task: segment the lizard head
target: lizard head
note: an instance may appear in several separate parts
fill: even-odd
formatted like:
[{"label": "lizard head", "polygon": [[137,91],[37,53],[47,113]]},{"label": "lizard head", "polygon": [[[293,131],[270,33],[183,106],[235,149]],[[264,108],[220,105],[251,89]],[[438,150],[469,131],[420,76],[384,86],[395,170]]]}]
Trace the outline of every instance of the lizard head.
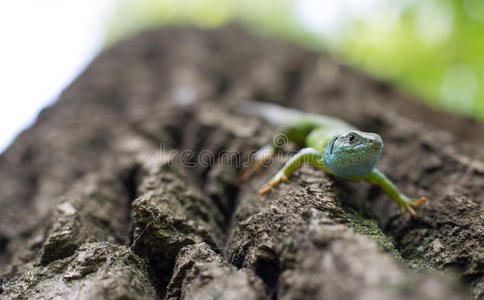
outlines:
[{"label": "lizard head", "polygon": [[334,136],[326,148],[325,163],[332,173],[341,177],[347,178],[366,175],[372,171],[379,160],[381,156],[383,148],[383,142],[380,136],[375,133],[368,133],[356,130],[350,130]]}]

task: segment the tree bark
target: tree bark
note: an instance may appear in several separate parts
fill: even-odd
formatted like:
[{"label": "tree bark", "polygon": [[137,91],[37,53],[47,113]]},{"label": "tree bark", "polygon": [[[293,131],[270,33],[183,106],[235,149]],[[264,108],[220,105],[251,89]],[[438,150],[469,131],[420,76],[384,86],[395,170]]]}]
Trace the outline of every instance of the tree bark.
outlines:
[{"label": "tree bark", "polygon": [[[381,82],[333,61],[326,55],[249,34],[232,27],[209,31],[190,28],[173,28],[140,34],[101,54],[62,95],[57,103],[41,112],[34,126],[22,133],[0,159],[0,299],[60,298],[73,299],[336,299],[466,299],[484,299],[484,154],[483,125],[425,107]],[[378,189],[369,185],[348,183],[326,175],[311,167],[304,167],[262,199],[258,199],[256,190],[271,177],[294,147],[288,144],[278,160],[245,184],[239,184],[236,176],[252,151],[269,142],[275,130],[261,120],[234,114],[230,107],[240,99],[274,102],[307,111],[340,117],[363,130],[380,133],[386,145],[379,167],[407,194],[428,197],[429,203],[418,210],[418,218],[401,217],[398,208]]]}]

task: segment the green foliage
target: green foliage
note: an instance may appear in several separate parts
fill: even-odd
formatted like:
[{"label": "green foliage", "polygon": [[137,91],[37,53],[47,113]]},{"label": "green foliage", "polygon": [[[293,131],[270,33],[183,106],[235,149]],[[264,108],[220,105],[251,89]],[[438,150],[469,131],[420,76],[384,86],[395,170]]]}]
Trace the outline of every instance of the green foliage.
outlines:
[{"label": "green foliage", "polygon": [[[425,100],[435,106],[484,120],[484,1],[473,0],[461,1],[452,0],[443,1],[430,1],[414,2],[403,7],[397,20],[379,23],[370,21],[354,23],[349,26],[340,47],[336,50],[355,66],[365,69],[376,76],[390,81]],[[471,6],[481,11],[470,14]]]},{"label": "green foliage", "polygon": [[237,23],[257,32],[278,37],[318,49],[324,46],[323,37],[305,30],[301,27],[293,13],[293,1],[287,0],[262,1],[256,0],[125,0],[120,0],[121,2],[112,19],[107,22],[107,46],[111,45],[135,32],[146,29],[169,25],[188,24],[206,28],[211,28],[233,23]]},{"label": "green foliage", "polygon": [[[379,78],[389,81],[409,93],[416,95],[430,104],[454,112],[484,120],[484,0],[431,0],[421,1],[405,0],[393,1],[371,0],[362,1],[341,0],[334,2],[321,0],[313,14],[322,18],[328,17],[327,11],[338,2],[342,9],[337,17],[338,25],[330,32],[304,26],[298,9],[317,0],[275,0],[269,1],[247,0],[122,0],[117,12],[108,24],[108,45],[142,29],[174,24],[191,24],[206,28],[211,28],[231,23],[238,23],[254,31],[287,40],[313,49],[328,51],[353,66],[364,70]],[[372,12],[357,16],[352,13],[352,5],[356,3]]]}]

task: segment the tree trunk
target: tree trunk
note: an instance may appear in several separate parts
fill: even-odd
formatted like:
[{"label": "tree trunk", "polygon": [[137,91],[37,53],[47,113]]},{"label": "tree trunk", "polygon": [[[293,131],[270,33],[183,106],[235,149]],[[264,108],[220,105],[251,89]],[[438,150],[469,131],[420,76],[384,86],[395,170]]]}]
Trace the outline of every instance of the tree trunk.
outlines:
[{"label": "tree trunk", "polygon": [[[44,110],[33,127],[25,131],[0,158],[0,299],[46,298],[89,299],[333,299],[453,299],[484,299],[484,154],[483,125],[428,108],[396,92],[387,85],[332,61],[329,57],[279,42],[251,36],[233,27],[208,32],[184,27],[140,34],[101,54],[63,94],[56,104]],[[418,210],[418,218],[401,217],[398,208],[376,187],[337,180],[311,167],[304,167],[260,201],[256,192],[288,157],[282,153],[272,166],[263,170],[247,183],[238,184],[236,176],[252,151],[269,142],[275,130],[259,119],[235,115],[229,107],[241,99],[275,102],[307,111],[340,117],[363,130],[381,133],[386,146],[379,166],[407,195],[426,196],[430,202]]]}]

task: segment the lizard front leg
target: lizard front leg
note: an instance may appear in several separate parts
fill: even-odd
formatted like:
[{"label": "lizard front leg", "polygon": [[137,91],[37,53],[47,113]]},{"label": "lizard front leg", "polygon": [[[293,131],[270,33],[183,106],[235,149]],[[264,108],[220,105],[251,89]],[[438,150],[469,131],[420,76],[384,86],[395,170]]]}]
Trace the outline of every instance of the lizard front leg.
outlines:
[{"label": "lizard front leg", "polygon": [[260,196],[268,192],[275,186],[281,182],[286,181],[289,175],[298,169],[306,162],[312,165],[319,167],[323,164],[322,155],[319,151],[313,148],[303,148],[296,154],[289,159],[270,181],[270,182],[260,189],[259,194]]},{"label": "lizard front leg", "polygon": [[363,180],[369,183],[374,184],[380,186],[385,193],[395,202],[400,206],[403,215],[407,210],[415,219],[416,215],[415,210],[412,208],[417,207],[427,202],[427,199],[423,197],[416,199],[410,199],[406,196],[398,191],[398,190],[391,180],[386,177],[383,173],[376,169],[375,168],[372,172],[367,175],[359,177],[351,178],[351,179],[356,181]]}]

